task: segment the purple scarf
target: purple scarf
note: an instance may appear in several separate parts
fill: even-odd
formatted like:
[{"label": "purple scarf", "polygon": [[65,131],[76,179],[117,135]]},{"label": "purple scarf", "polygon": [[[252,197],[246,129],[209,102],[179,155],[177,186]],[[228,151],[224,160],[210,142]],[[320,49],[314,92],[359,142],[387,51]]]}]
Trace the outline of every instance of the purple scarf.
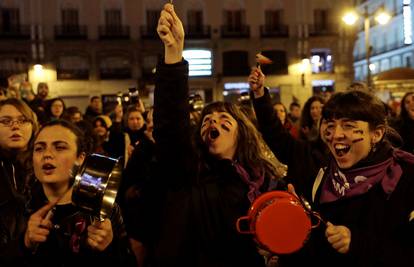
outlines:
[{"label": "purple scarf", "polygon": [[381,182],[381,186],[386,194],[389,195],[394,191],[402,174],[402,169],[398,162],[399,161],[403,161],[414,165],[414,155],[410,153],[394,148],[392,157],[380,163],[366,167],[362,167],[357,169],[345,170],[340,170],[337,165],[335,160],[331,160],[328,169],[327,179],[325,181],[323,185],[320,201],[321,203],[332,202],[342,198],[348,198],[366,193],[368,191],[376,184]]},{"label": "purple scarf", "polygon": [[251,179],[250,180],[250,175],[248,173],[243,167],[242,165],[236,162],[233,162],[233,166],[234,166],[237,172],[245,183],[249,186],[249,190],[247,194],[248,200],[252,203],[255,199],[257,197],[261,194],[260,189],[264,182],[264,175],[263,173],[256,176],[259,178],[255,181]]}]

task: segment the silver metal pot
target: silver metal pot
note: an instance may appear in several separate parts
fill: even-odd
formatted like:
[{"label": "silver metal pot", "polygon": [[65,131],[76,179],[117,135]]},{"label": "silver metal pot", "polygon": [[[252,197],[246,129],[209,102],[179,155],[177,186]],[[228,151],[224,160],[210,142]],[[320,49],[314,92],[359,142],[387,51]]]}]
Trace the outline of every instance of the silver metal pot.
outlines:
[{"label": "silver metal pot", "polygon": [[94,216],[100,220],[110,217],[120,184],[122,175],[122,160],[108,157],[97,154],[92,154],[87,156],[84,162],[75,176],[75,180],[73,185],[72,202],[84,211]]}]

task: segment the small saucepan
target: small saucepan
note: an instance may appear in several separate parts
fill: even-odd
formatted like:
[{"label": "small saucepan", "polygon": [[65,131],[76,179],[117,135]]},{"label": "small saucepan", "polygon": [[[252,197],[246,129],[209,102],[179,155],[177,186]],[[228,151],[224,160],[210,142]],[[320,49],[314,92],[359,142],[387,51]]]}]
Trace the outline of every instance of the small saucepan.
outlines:
[{"label": "small saucepan", "polygon": [[101,221],[110,217],[122,177],[122,160],[108,157],[97,154],[92,154],[87,156],[84,162],[77,172],[73,186],[72,200],[73,204],[77,206],[82,210],[92,215]]},{"label": "small saucepan", "polygon": [[[321,219],[317,214],[309,209],[302,200],[287,192],[283,191],[271,191],[261,195],[252,203],[247,216],[240,217],[235,224],[238,232],[244,234],[252,234],[260,247],[273,253],[278,254],[289,254],[299,250],[307,240],[310,233],[311,229],[318,226]],[[319,219],[317,225],[312,226],[311,216],[315,216]],[[242,230],[243,227],[248,229]]]}]

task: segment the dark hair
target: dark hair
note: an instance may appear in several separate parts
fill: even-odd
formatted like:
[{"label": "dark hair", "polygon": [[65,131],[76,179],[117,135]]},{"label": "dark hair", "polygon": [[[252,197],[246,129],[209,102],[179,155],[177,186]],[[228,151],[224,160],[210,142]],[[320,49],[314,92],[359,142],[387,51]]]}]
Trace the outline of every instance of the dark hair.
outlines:
[{"label": "dark hair", "polygon": [[[251,120],[248,117],[237,105],[225,102],[215,102],[208,105],[202,110],[201,119],[195,132],[195,137],[197,148],[201,148],[200,153],[200,157],[206,157],[209,153],[207,149],[205,149],[205,145],[200,135],[200,130],[205,116],[214,112],[227,112],[238,122],[237,139],[237,146],[235,156],[235,160],[245,167],[250,174],[254,174],[258,170],[263,171],[267,177],[278,178],[282,176],[282,170],[279,168],[281,164],[267,146],[262,137]],[[256,170],[253,166],[257,166]]]},{"label": "dark hair", "polygon": [[[85,137],[84,132],[80,129],[74,124],[70,122],[65,120],[64,120],[59,119],[48,122],[42,126],[36,135],[34,139],[35,141],[39,134],[39,133],[43,131],[45,128],[55,126],[61,126],[71,131],[76,137],[77,152],[77,156],[78,156],[82,153],[89,153],[88,147],[89,147],[85,141]],[[34,143],[33,145],[32,143],[32,149],[33,147]]]},{"label": "dark hair", "polygon": [[409,116],[408,112],[405,107],[405,101],[409,96],[414,95],[414,92],[407,92],[403,97],[401,101],[401,105],[400,118],[404,121],[409,121],[412,119]]},{"label": "dark hair", "polygon": [[95,125],[98,120],[104,128],[108,130],[109,128],[109,127],[106,122],[103,118],[98,116],[99,117],[95,117],[92,122],[92,127],[95,128]]},{"label": "dark hair", "polygon": [[98,96],[92,96],[90,100],[90,104],[91,103],[96,99],[100,99],[100,97]]},{"label": "dark hair", "polygon": [[354,120],[361,120],[369,123],[370,129],[374,129],[378,126],[387,124],[386,120],[387,116],[386,110],[382,101],[373,95],[362,91],[354,90],[353,91],[341,92],[334,94],[327,103],[323,106],[322,117],[324,119],[331,119],[348,118]]},{"label": "dark hair", "polygon": [[312,103],[316,102],[317,101],[321,103],[322,104],[326,103],[325,102],[323,98],[319,96],[312,96],[306,101],[304,106],[302,110],[301,116],[301,120],[300,124],[302,128],[307,127],[310,129],[313,127],[314,123],[310,113]]},{"label": "dark hair", "polygon": [[293,109],[291,108],[296,107],[300,108],[302,106],[300,104],[296,102],[292,102],[291,104],[290,102],[289,109]]},{"label": "dark hair", "polygon": [[63,111],[61,116],[62,118],[66,111],[66,108],[65,103],[63,99],[59,97],[58,97],[48,100],[46,108],[46,113],[50,119],[51,117],[52,119],[53,115],[51,111],[51,108],[54,102],[59,101],[62,103],[63,107]]},{"label": "dark hair", "polygon": [[392,143],[397,144],[402,141],[400,135],[392,128],[388,126],[387,115],[387,111],[383,102],[376,96],[367,92],[358,90],[353,90],[351,91],[335,93],[325,105],[324,105],[322,113],[322,119],[333,119],[348,118],[354,120],[366,121],[369,125],[370,130],[374,130],[377,127],[383,125],[385,128],[385,132],[384,137]]}]

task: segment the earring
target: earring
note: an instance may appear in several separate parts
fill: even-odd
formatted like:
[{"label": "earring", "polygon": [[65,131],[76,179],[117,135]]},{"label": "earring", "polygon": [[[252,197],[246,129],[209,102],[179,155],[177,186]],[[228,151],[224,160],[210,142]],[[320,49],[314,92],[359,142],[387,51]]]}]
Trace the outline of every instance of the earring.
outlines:
[{"label": "earring", "polygon": [[377,143],[372,143],[371,146],[371,150],[372,152],[376,152],[377,147],[376,144]]}]

